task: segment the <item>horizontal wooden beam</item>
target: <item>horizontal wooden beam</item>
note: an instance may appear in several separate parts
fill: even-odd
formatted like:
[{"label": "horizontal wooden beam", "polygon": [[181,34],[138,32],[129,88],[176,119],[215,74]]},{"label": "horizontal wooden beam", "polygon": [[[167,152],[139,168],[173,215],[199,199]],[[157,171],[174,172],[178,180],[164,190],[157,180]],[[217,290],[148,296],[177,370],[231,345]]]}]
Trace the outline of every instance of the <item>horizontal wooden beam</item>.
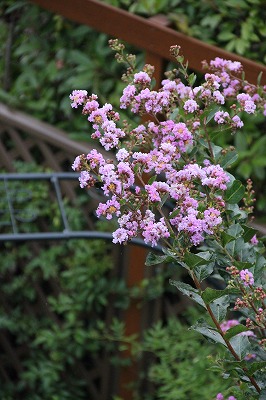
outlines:
[{"label": "horizontal wooden beam", "polygon": [[83,153],[87,153],[93,149],[98,148],[108,158],[113,158],[112,154],[111,152],[107,153],[102,148],[100,149],[98,145],[93,143],[87,143],[74,141],[69,138],[65,132],[47,123],[41,121],[24,113],[10,108],[3,104],[0,104],[0,124],[4,124],[8,126],[11,126],[17,129],[20,129],[26,132],[33,137],[37,138],[41,141],[57,146],[68,153],[73,155],[73,157]]},{"label": "horizontal wooden beam", "polygon": [[139,48],[158,55],[165,59],[172,60],[168,49],[173,45],[180,45],[182,53],[189,62],[189,66],[196,71],[201,71],[201,61],[205,60],[209,61],[217,57],[241,62],[246,73],[246,78],[252,83],[257,83],[257,78],[260,72],[263,71],[262,84],[266,84],[266,66],[211,45],[185,35],[161,24],[156,22],[156,19],[147,19],[133,14],[121,9],[117,8],[96,0],[30,0],[34,3],[57,14],[59,14],[73,21],[90,26],[96,30],[107,34],[113,37],[121,39]]}]

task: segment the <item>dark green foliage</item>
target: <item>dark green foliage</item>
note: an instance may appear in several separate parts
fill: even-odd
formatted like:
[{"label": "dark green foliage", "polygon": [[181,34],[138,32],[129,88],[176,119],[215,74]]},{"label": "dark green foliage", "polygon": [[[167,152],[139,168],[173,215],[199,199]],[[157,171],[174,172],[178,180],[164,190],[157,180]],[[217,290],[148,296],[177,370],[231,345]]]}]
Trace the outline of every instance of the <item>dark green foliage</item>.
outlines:
[{"label": "dark green foliage", "polygon": [[[185,323],[172,317],[164,327],[160,322],[145,333],[142,351],[147,352],[146,358],[151,353],[156,357],[156,361],[151,362],[148,372],[148,379],[155,384],[153,396],[144,397],[145,400],[155,400],[159,399],[168,400],[195,400],[199,398],[203,400],[208,400],[215,397],[217,393],[224,390],[230,386],[230,381],[223,381],[219,373],[211,371],[212,364],[211,359],[218,357],[217,346],[207,343],[196,333],[188,329],[189,324],[201,314],[195,309],[191,309],[184,317]],[[219,349],[220,353],[224,349]]]},{"label": "dark green foliage", "polygon": [[[14,245],[8,243],[1,246],[0,261],[1,291],[0,320],[0,331],[12,344],[13,352],[19,354],[20,372],[14,370],[14,363],[2,353],[2,357],[9,380],[1,382],[0,395],[1,399],[42,400],[65,400],[94,398],[88,387],[84,371],[92,372],[96,360],[101,359],[105,353],[114,369],[129,364],[136,358],[145,360],[147,354],[154,354],[149,364],[143,369],[136,386],[136,399],[140,399],[141,387],[148,382],[155,384],[154,389],[144,400],[173,399],[177,394],[181,400],[187,396],[194,399],[208,380],[212,386],[206,386],[201,394],[207,399],[223,387],[219,377],[208,371],[210,365],[206,355],[215,352],[206,342],[202,346],[201,337],[187,331],[191,316],[183,323],[174,318],[165,324],[159,322],[144,334],[144,340],[140,343],[137,336],[126,336],[124,323],[115,317],[128,307],[131,298],[141,298],[143,303],[164,295],[169,289],[168,278],[173,269],[158,273],[153,279],[145,279],[139,286],[128,289],[125,282],[114,275],[113,268],[115,268],[111,245],[100,241],[73,240],[68,242],[54,243],[42,243],[41,247],[34,243]],[[41,182],[36,182],[27,184],[18,182],[15,189],[17,194],[21,189],[30,189],[32,193],[32,204],[20,203],[22,207],[33,206],[40,218],[50,219],[50,224],[53,230],[60,230],[60,215],[54,204],[49,199],[48,187]],[[67,212],[76,229],[82,229],[84,223],[82,213],[78,207],[71,207],[66,203]],[[26,222],[20,226],[21,231],[35,231],[38,227],[38,222]],[[43,169],[34,165],[20,163],[15,166],[23,172]],[[130,346],[133,352],[132,358],[121,358],[119,354]],[[101,223],[97,229],[107,229]]]},{"label": "dark green foliage", "polygon": [[[85,372],[93,370],[96,361],[106,351],[111,359],[117,347],[117,343],[110,343],[107,347],[102,340],[95,337],[95,332],[104,325],[108,326],[106,319],[107,312],[114,314],[128,305],[129,295],[124,282],[109,274],[113,268],[112,249],[109,244],[99,241],[74,240],[57,244],[50,242],[42,243],[42,247],[36,243],[24,243],[15,245],[10,243],[1,244],[0,269],[1,283],[0,328],[1,338],[5,337],[11,343],[13,355],[18,354],[18,363],[14,357],[9,360],[3,350],[1,361],[9,378],[0,385],[0,399],[47,400],[87,399],[90,393]],[[19,227],[21,232],[35,231],[38,227],[39,218],[49,219],[53,230],[60,230],[60,215],[48,194],[48,188],[42,181],[28,184],[18,182],[14,190],[18,193],[23,187],[25,191],[31,190],[32,204],[21,203],[25,211],[33,206],[38,217],[36,222],[27,221]],[[82,229],[83,225],[82,210],[65,204],[71,222],[74,223],[76,229]],[[30,166],[26,167],[21,164],[20,169],[26,171]],[[113,332],[117,331],[119,327],[113,326]],[[36,170],[35,166],[31,165],[32,170]],[[112,305],[107,307],[111,300]]]},{"label": "dark green foliage", "polygon": [[216,45],[227,50],[261,62],[266,62],[266,47],[265,43],[266,31],[265,25],[266,13],[265,4],[264,0],[205,0],[201,1],[189,0],[184,1],[180,0],[142,0],[138,1],[122,0],[106,0],[104,1],[115,6],[124,8],[133,13],[139,14],[147,17],[161,13],[168,16],[177,30],[185,34],[199,39],[205,42]]},{"label": "dark green foliage", "polygon": [[108,100],[117,106],[123,85],[120,79],[122,68],[114,59],[112,52],[107,45],[108,39],[107,35],[99,33],[89,27],[78,25],[57,15],[48,12],[26,1],[5,0],[0,7],[0,79],[1,83],[0,96],[0,101],[7,103],[45,121],[58,126],[73,134],[73,138],[85,140],[89,138],[88,132],[89,127],[85,119],[74,119],[70,105],[69,96],[73,89],[85,88],[90,93],[98,93],[103,104]]}]

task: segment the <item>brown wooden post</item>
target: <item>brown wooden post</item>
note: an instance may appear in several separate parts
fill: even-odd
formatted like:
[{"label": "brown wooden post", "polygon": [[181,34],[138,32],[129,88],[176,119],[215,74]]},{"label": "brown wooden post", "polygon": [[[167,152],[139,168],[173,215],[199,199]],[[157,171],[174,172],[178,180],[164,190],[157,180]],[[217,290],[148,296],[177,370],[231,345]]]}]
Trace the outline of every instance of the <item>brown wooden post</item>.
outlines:
[{"label": "brown wooden post", "polygon": [[[164,77],[164,70],[166,62],[166,59],[160,55],[155,51],[155,52],[148,50],[149,51],[146,51],[145,63],[155,66],[154,77],[156,81],[155,90],[158,90],[160,87],[161,81]],[[149,18],[149,21],[151,21],[157,25],[159,26],[166,27],[170,25],[170,23],[166,16],[160,14]]]},{"label": "brown wooden post", "polygon": [[[129,246],[127,257],[128,255],[127,275],[126,279],[127,281],[127,285],[129,289],[139,284],[145,278],[145,262],[148,251],[142,247]],[[124,314],[125,332],[128,335],[137,334],[141,335],[142,330],[144,325],[142,320],[143,316],[143,311],[138,299],[134,299]],[[131,400],[133,395],[132,391],[130,388],[130,384],[136,382],[138,379],[139,366],[134,363],[130,366],[122,369],[120,374],[119,395],[126,400]],[[159,55],[150,51],[146,51],[145,62],[155,67],[154,76],[156,81],[155,90],[159,89],[162,78],[163,78],[165,59]],[[170,22],[162,15],[158,15],[150,18],[153,22],[167,26]],[[130,350],[124,353],[124,357],[130,357]]]}]

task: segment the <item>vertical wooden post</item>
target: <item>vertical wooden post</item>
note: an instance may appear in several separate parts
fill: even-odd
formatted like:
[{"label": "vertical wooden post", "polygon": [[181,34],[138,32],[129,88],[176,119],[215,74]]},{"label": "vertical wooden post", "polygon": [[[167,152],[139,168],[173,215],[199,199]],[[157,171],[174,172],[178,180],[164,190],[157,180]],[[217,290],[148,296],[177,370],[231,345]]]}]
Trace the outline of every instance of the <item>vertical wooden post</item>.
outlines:
[{"label": "vertical wooden post", "polygon": [[[128,246],[127,257],[127,285],[129,289],[139,284],[145,278],[145,262],[148,251],[143,248],[135,246]],[[124,316],[125,330],[126,335],[141,334],[142,328],[142,310],[138,299],[133,299]],[[122,368],[120,375],[119,390],[119,396],[125,400],[133,400],[133,393],[130,387],[130,384],[136,382],[138,379],[138,366],[135,362],[131,366]],[[164,71],[165,61],[161,56],[151,52],[146,52],[145,62],[154,66],[155,68],[154,77],[156,81],[155,89],[157,90],[160,86]],[[163,16],[158,15],[149,19],[157,24],[158,23],[165,25],[169,25],[167,19]],[[125,358],[130,357],[130,349],[122,354]]]}]

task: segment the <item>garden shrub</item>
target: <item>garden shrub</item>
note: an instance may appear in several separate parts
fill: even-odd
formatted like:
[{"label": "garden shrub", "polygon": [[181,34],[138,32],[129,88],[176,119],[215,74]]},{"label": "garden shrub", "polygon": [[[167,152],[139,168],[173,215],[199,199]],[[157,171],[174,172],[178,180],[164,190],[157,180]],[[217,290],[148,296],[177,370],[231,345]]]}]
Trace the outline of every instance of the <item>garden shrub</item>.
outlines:
[{"label": "garden shrub", "polygon": [[[68,95],[73,87],[85,87],[90,93],[98,93],[101,102],[111,101],[117,110],[119,106],[119,98],[123,85],[119,78],[122,72],[121,66],[115,62],[107,45],[108,36],[97,32],[86,26],[77,24],[42,9],[26,1],[5,0],[1,5],[0,34],[1,49],[0,66],[0,78],[2,85],[0,92],[0,100],[64,129],[75,139],[87,141],[91,132],[85,121],[73,118],[73,113],[69,106]],[[243,0],[229,1],[217,0],[213,2],[188,0],[184,2],[179,0],[163,1],[143,1],[112,0],[107,3],[147,16],[163,13],[175,22],[178,30],[212,44],[216,44],[229,50],[262,62],[265,55],[265,11],[261,0]],[[265,122],[260,116],[251,123],[245,118],[246,132],[226,138],[227,142],[236,147],[240,156],[234,167],[240,180],[252,179],[257,194],[256,213],[263,219],[266,202],[266,187],[264,183],[266,178],[266,163],[265,159],[266,145],[264,136]],[[14,23],[10,58],[6,57],[8,37],[13,22]],[[121,115],[132,121],[137,120],[123,109]],[[138,65],[143,61],[143,54],[138,53]],[[7,81],[7,71],[9,76],[9,84]]]},{"label": "garden shrub", "polygon": [[[182,379],[186,370],[186,378],[178,391],[180,399],[188,393],[199,393],[202,380],[208,379],[210,384],[202,393],[206,400],[218,390],[218,379],[213,373],[202,374],[190,392],[190,380],[211,365],[206,358],[208,351],[214,353],[213,345],[203,347],[201,339],[192,332],[186,332],[191,315],[200,315],[198,311],[191,311],[179,321],[175,316],[165,323],[159,322],[143,333],[143,341],[136,335],[131,337],[125,335],[125,327],[120,315],[128,306],[132,298],[141,299],[142,305],[174,291],[168,284],[168,277],[173,275],[173,269],[160,269],[160,273],[128,290],[125,281],[112,273],[114,266],[111,244],[105,244],[101,241],[80,239],[57,243],[50,241],[37,245],[33,242],[17,244],[7,243],[1,245],[0,261],[1,291],[2,300],[0,308],[0,334],[8,338],[13,348],[13,352],[18,355],[21,372],[15,372],[13,362],[8,361],[2,352],[2,363],[9,378],[1,381],[0,396],[2,400],[66,400],[94,398],[88,387],[84,374],[84,370],[89,373],[93,369],[95,362],[107,354],[112,367],[116,369],[141,359],[146,360],[149,354],[153,354],[152,363],[143,366],[138,380],[133,386],[136,399],[141,398],[142,388],[148,388],[148,382],[152,383],[153,390],[146,389],[145,399],[160,399],[163,393],[169,392],[165,399],[171,399],[177,392],[171,383],[173,376],[176,381]],[[25,182],[12,182],[12,189],[17,195],[22,191],[24,195],[18,198],[18,205],[24,218],[18,226],[20,232],[37,232],[40,225],[40,219],[44,219],[52,231],[61,230],[60,214],[55,202],[51,201],[48,186],[43,181]],[[78,231],[85,228],[83,213],[79,206],[78,199],[75,208],[64,198],[66,210],[71,226]],[[34,164],[15,162],[16,168],[23,172],[44,172],[43,168]],[[105,231],[112,228],[112,224],[99,221],[97,228]],[[129,345],[133,351],[130,359],[120,356]],[[105,318],[107,312],[114,315],[111,320]],[[25,196],[28,190],[31,194],[31,202]],[[81,196],[81,203],[88,200],[88,196]],[[4,198],[0,202],[0,209],[5,207]],[[191,369],[188,364],[192,361],[195,369]],[[32,211],[37,218],[31,221]],[[9,226],[2,226],[8,234]],[[173,336],[178,333],[178,342]]]},{"label": "garden shrub", "polygon": [[[245,124],[241,117],[246,114],[250,119],[257,114],[266,115],[266,87],[252,84],[245,80],[242,63],[217,57],[204,65],[210,71],[205,74],[203,83],[198,85],[196,74],[188,72],[188,65],[180,51],[180,46],[171,46],[170,52],[178,64],[178,70],[168,71],[158,90],[154,90],[154,66],[146,64],[140,72],[132,67],[134,57],[124,53],[125,46],[117,40],[109,40],[110,47],[116,52],[116,59],[131,66],[123,77],[127,84],[120,99],[120,109],[130,109],[132,113],[146,117],[145,122],[133,127],[120,123],[120,117],[109,102],[101,106],[96,95],[83,90],[73,90],[70,96],[72,108],[81,108],[94,130],[92,136],[106,151],[115,150],[116,161],[111,161],[96,148],[75,158],[72,168],[80,173],[79,180],[81,188],[91,189],[95,184],[100,185],[106,197],[105,202],[100,202],[96,210],[96,216],[116,221],[116,228],[113,232],[113,243],[127,245],[134,237],[142,237],[145,243],[153,247],[162,246],[162,256],[151,252],[147,257],[145,265],[149,267],[164,262],[171,263],[187,272],[193,284],[171,279],[170,284],[203,308],[212,323],[200,318],[191,328],[227,351],[220,362],[226,377],[231,377],[236,383],[225,395],[229,396],[227,400],[264,399],[266,392],[265,372],[266,368],[266,338],[265,271],[266,263],[264,242],[257,238],[255,229],[250,226],[255,202],[251,179],[247,181],[246,187],[227,170],[236,160],[238,155],[234,148],[218,146],[217,138],[229,131],[232,135],[241,129],[245,131]],[[211,282],[214,278],[221,284],[218,290],[213,288]],[[224,400],[224,395],[219,391],[215,400]],[[230,319],[231,310],[239,313]],[[167,203],[172,205],[169,212]],[[184,76],[184,83],[179,77]]]},{"label": "garden shrub", "polygon": [[174,318],[170,318],[164,326],[161,321],[145,332],[143,343],[140,348],[146,358],[151,353],[154,357],[150,363],[148,370],[148,380],[154,384],[153,394],[149,396],[139,397],[139,399],[155,400],[159,399],[168,400],[185,400],[189,399],[193,400],[199,398],[208,400],[220,391],[224,391],[230,388],[232,384],[230,380],[222,382],[221,376],[217,372],[211,370],[213,366],[211,359],[222,357],[223,351],[218,352],[214,344],[210,343],[205,347],[206,343],[194,332],[188,329],[189,324],[202,316],[201,311],[196,308],[190,308],[183,316],[181,320]]},{"label": "garden shrub", "polygon": [[[86,398],[84,381],[71,376],[76,360],[86,356],[86,350],[95,355],[102,348],[103,343],[98,334],[103,329],[101,318],[95,320],[95,324],[87,325],[83,322],[83,313],[99,311],[100,318],[111,290],[106,281],[106,274],[109,268],[99,264],[99,258],[109,265],[110,259],[102,257],[101,246],[96,243],[88,250],[87,242],[68,244],[43,249],[33,261],[31,251],[24,245],[17,248],[8,245],[3,252],[2,274],[7,277],[11,267],[19,273],[12,281],[3,285],[3,289],[14,302],[14,315],[10,315],[3,310],[2,329],[8,329],[18,342],[29,345],[31,357],[25,361],[25,373],[16,385],[1,386],[3,398],[11,399],[15,396],[26,396],[25,381],[29,382],[30,390],[29,400],[42,399],[56,399]],[[39,21],[40,11],[37,7],[18,1],[18,17],[21,16],[19,6],[23,6],[24,15],[19,20],[22,25],[16,24],[16,30],[32,40],[24,40],[22,35],[16,44],[16,53],[12,56],[14,60],[20,60],[19,66],[13,61],[15,81],[14,86],[9,88],[9,94],[2,90],[1,95],[4,100],[15,106],[19,106],[23,103],[26,110],[43,119],[76,133],[85,130],[86,123],[81,120],[73,121],[66,94],[74,87],[85,87],[90,91],[99,93],[101,102],[105,102],[106,97],[114,103],[118,103],[117,91],[121,90],[122,84],[110,76],[110,64],[105,62],[110,53],[106,46],[106,35],[97,35],[91,29],[75,25],[57,16],[52,18],[49,13],[41,12],[42,17]],[[264,148],[265,142],[258,130],[253,137],[255,125],[251,124],[243,136],[236,134],[233,139],[241,151],[238,163],[238,175],[246,179],[251,173],[256,179],[256,186],[262,188],[265,171]],[[35,279],[45,282],[60,275],[62,289],[69,292],[56,298],[48,291],[49,307],[63,320],[64,333],[47,318],[30,321],[25,315],[23,302],[34,302],[36,294],[31,286]],[[164,375],[165,370],[156,364],[150,371],[150,380],[159,385],[155,396],[156,400],[166,393],[175,396],[176,390],[169,388],[171,376]],[[129,296],[123,283],[114,281],[113,287],[119,294],[118,308],[123,304],[128,305]],[[209,27],[203,32],[217,35],[219,17],[210,16],[199,25]],[[150,334],[156,336],[155,331],[170,337],[174,328],[178,329],[179,322],[171,322],[165,327],[158,326]],[[160,354],[159,359],[163,360],[170,348],[161,349],[150,339],[146,339],[145,345],[148,350]],[[96,288],[95,278],[99,279],[100,293],[93,295],[87,301],[88,291],[85,282],[91,282],[89,288]],[[92,260],[96,259],[97,269],[89,271],[86,263],[88,251]],[[108,64],[109,83],[105,84],[100,74]],[[237,2],[246,17],[250,2]],[[92,66],[91,77],[99,76],[97,84],[91,88],[88,76]],[[7,37],[7,25],[2,24],[0,33],[4,43]],[[11,8],[5,10],[5,15],[12,14],[16,7],[12,2],[6,2]],[[185,31],[186,21],[183,15],[177,23]],[[96,56],[93,62],[81,50],[75,51],[76,47]],[[257,38],[250,34],[249,39],[254,40],[250,54],[255,51]],[[194,5],[189,8],[191,14],[199,15],[200,11]],[[71,393],[65,379],[65,371],[70,371],[67,380],[72,386]],[[47,45],[48,36],[54,38],[54,46]],[[118,335],[122,336],[122,326],[118,323],[116,327]],[[68,54],[67,45],[72,41],[74,50]],[[94,338],[86,349],[83,342],[89,338]],[[195,28],[194,36],[202,34],[201,28]],[[90,41],[90,49],[86,48],[88,35],[94,39]],[[258,125],[262,131],[264,124],[258,116]],[[262,24],[256,20],[261,35],[263,36]],[[76,291],[80,284],[80,275],[85,286]],[[27,31],[28,26],[33,26],[34,35]],[[224,2],[225,7],[232,11],[232,7],[228,2]],[[39,48],[45,49],[49,55],[39,53]],[[260,198],[260,210],[264,206],[265,200]],[[112,66],[113,75],[121,69]],[[110,338],[110,351],[116,349]],[[79,133],[74,137],[84,139],[85,135]],[[70,76],[74,67],[78,73],[74,76]],[[234,46],[241,50],[239,42],[235,41]],[[251,18],[262,14],[256,11]],[[113,92],[112,98],[108,95],[109,90]],[[41,31],[47,36],[35,34]],[[99,268],[104,276],[100,279]],[[22,66],[22,74],[17,70]],[[229,31],[232,23],[226,26]],[[25,277],[22,270],[25,265]],[[182,362],[179,368],[185,368]],[[73,335],[78,339],[73,342]],[[247,22],[254,27],[255,23]],[[254,0],[255,5],[261,3]],[[32,69],[28,68],[31,61]],[[4,67],[2,62],[1,67],[3,72]],[[244,124],[248,126],[248,119]],[[64,66],[70,67],[67,71]]]},{"label": "garden shrub", "polygon": [[[87,374],[95,368],[96,360],[107,353],[111,359],[117,357],[117,343],[105,343],[95,337],[95,332],[104,326],[117,333],[121,330],[120,324],[115,322],[115,315],[128,307],[129,297],[125,282],[112,274],[112,269],[114,264],[112,248],[108,244],[98,240],[75,239],[58,243],[52,241],[39,243],[33,242],[14,244],[8,242],[1,245],[0,261],[1,291],[0,321],[1,345],[5,345],[2,337],[6,337],[12,347],[12,356],[9,361],[5,347],[2,352],[1,361],[7,377],[1,373],[0,397],[4,400],[14,399],[33,400],[59,400],[86,399],[92,395],[88,386]],[[18,226],[20,232],[37,232],[43,219],[52,232],[62,229],[59,211],[55,201],[51,201],[48,186],[43,181],[25,182],[17,181],[9,188],[15,196],[24,192],[17,204],[21,209],[21,222]],[[83,212],[77,199],[74,206],[64,199],[66,211],[72,228],[80,231],[85,228]],[[44,171],[32,164],[19,163],[15,165],[22,171]],[[108,322],[106,309],[111,299],[114,319]],[[0,199],[0,209],[6,209],[5,198]],[[27,217],[33,213],[39,217],[32,220]],[[24,196],[29,191],[31,201]],[[5,223],[4,228],[7,233],[9,227]]]},{"label": "garden shrub", "polygon": [[94,92],[100,92],[102,101],[111,96],[114,102],[118,103],[118,94],[121,90],[122,84],[119,80],[113,78],[121,76],[121,68],[113,59],[111,51],[106,44],[108,40],[107,35],[97,32],[88,26],[77,24],[62,17],[51,13],[27,1],[4,0],[0,6],[0,79],[1,83],[0,94],[0,101],[22,110],[42,120],[59,127],[71,133],[73,138],[80,140],[87,140],[88,136],[81,133],[87,130],[85,124],[74,119],[68,101],[68,95],[74,86],[80,87],[84,86],[88,87]]},{"label": "garden shrub", "polygon": [[207,43],[212,44],[256,61],[266,63],[266,47],[265,43],[266,31],[265,23],[266,13],[263,0],[216,0],[212,1],[206,0],[201,1],[191,0],[162,0],[142,0],[138,1],[124,0],[104,0],[105,2],[115,6],[120,7],[134,13],[147,17],[161,13],[167,16],[174,26],[178,31]]}]

